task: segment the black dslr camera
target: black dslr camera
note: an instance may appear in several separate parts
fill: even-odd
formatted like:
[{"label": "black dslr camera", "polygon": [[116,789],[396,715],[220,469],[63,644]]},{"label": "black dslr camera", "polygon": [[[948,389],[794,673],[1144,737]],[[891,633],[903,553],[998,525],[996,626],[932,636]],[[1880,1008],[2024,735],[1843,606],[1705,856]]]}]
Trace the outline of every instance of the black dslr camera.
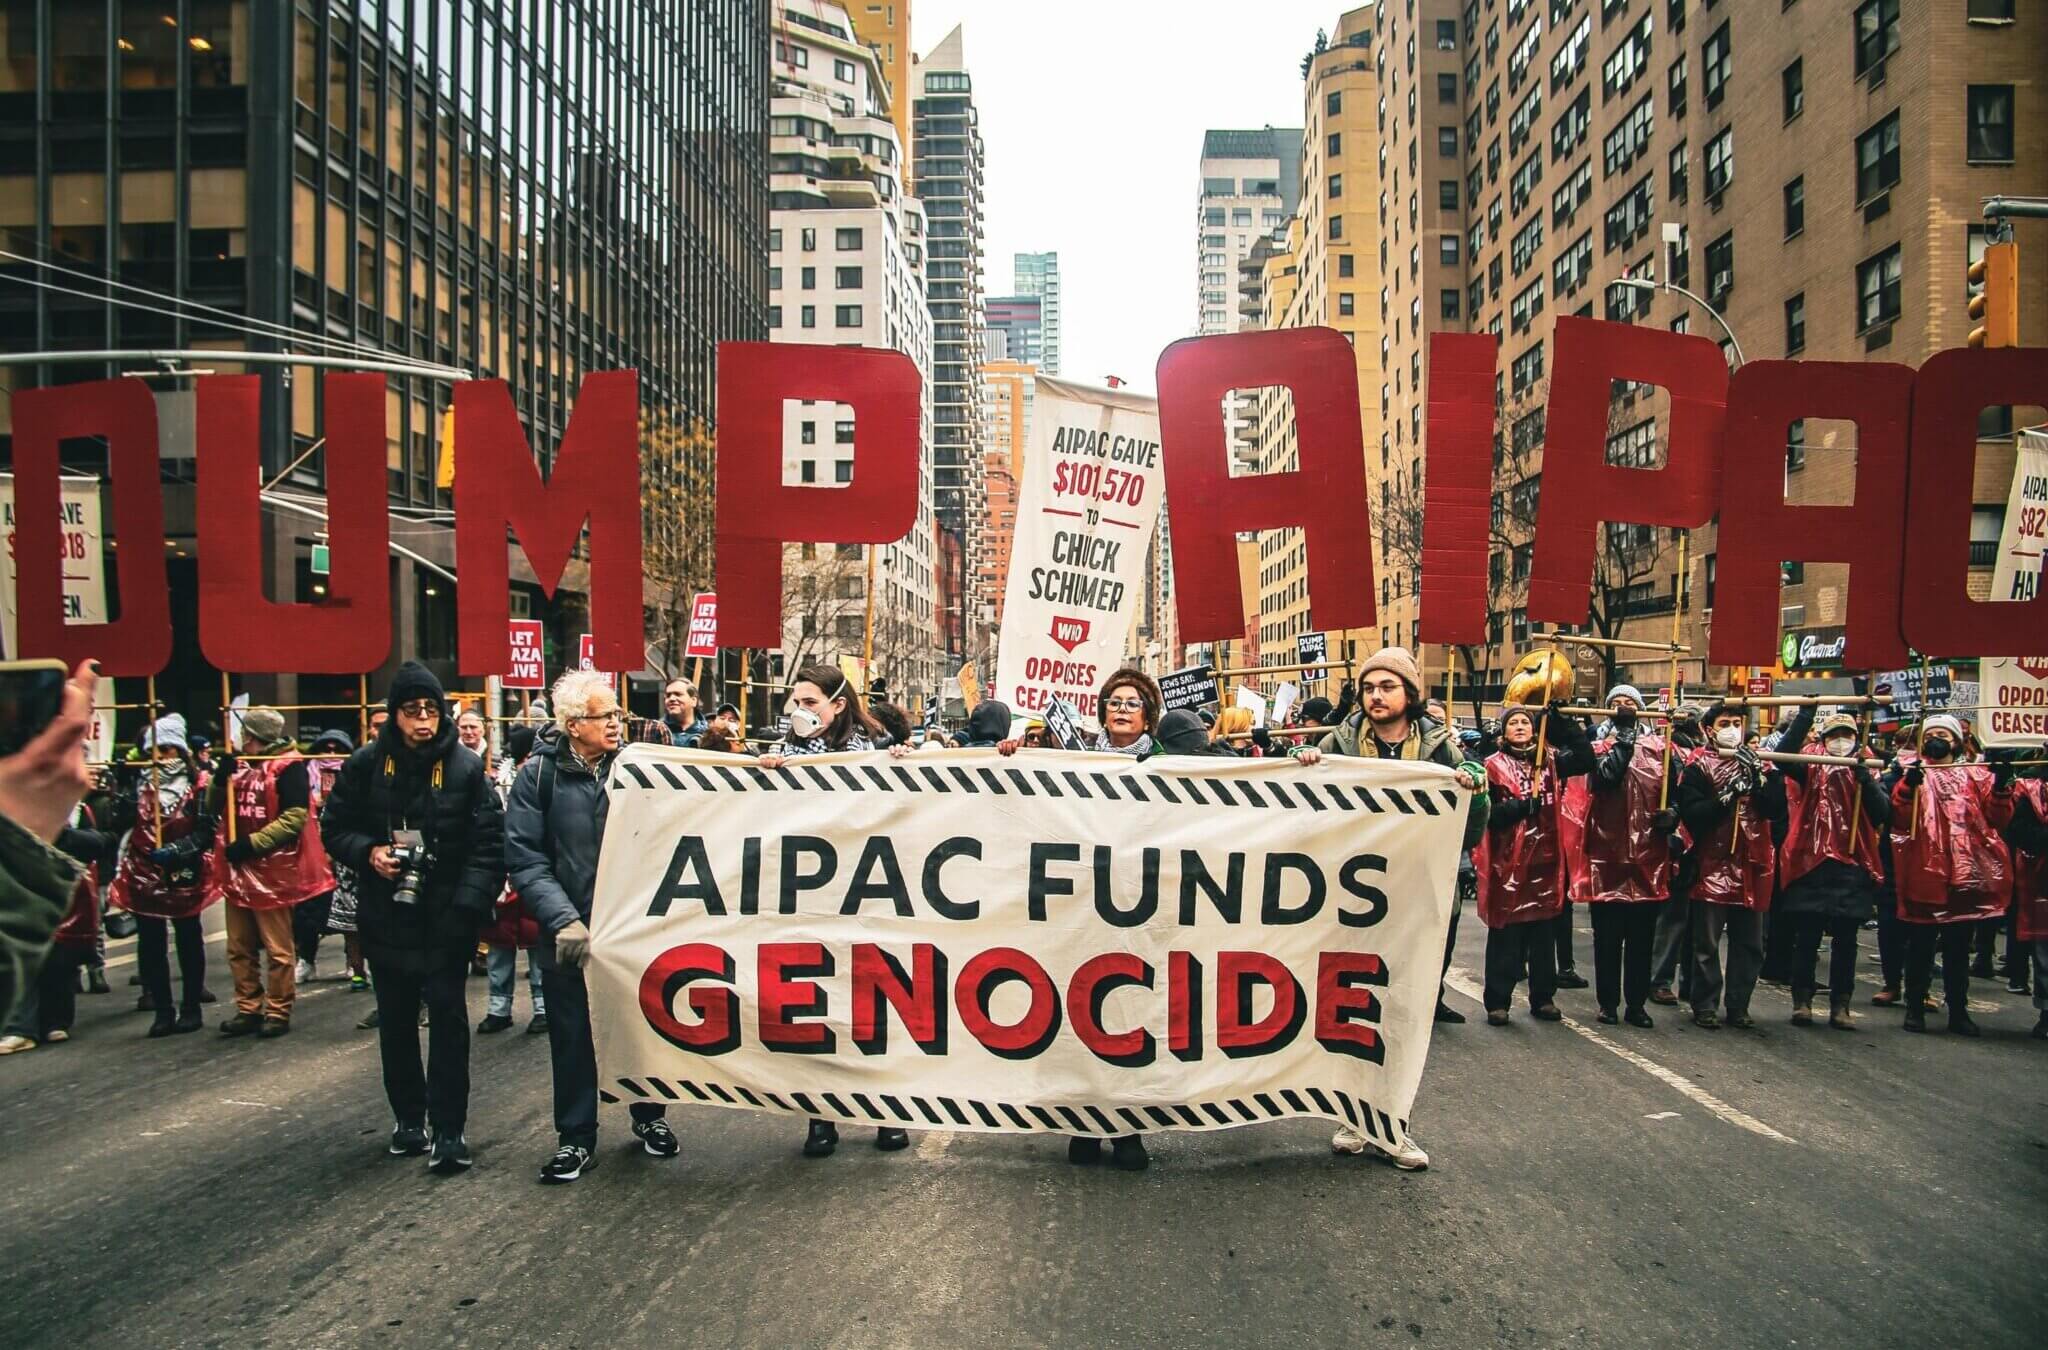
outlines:
[{"label": "black dslr camera", "polygon": [[390,855],[399,872],[392,898],[394,904],[412,906],[418,903],[425,873],[432,866],[433,856],[418,830],[396,830]]}]

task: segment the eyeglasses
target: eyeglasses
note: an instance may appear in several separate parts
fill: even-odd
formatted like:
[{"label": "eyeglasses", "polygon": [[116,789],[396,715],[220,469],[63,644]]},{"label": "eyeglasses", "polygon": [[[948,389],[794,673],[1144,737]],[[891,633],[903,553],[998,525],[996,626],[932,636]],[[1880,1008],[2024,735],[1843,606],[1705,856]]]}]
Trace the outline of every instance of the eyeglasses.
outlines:
[{"label": "eyeglasses", "polygon": [[585,721],[600,721],[612,723],[623,723],[626,719],[625,714],[617,709],[606,713],[575,716],[569,720],[578,722]]},{"label": "eyeglasses", "polygon": [[424,700],[416,700],[399,705],[397,710],[400,714],[414,718],[428,718],[437,720],[441,715],[440,705],[436,702]]},{"label": "eyeglasses", "polygon": [[1104,702],[1105,709],[1112,711],[1141,711],[1145,705],[1140,699],[1109,699]]},{"label": "eyeglasses", "polygon": [[1389,682],[1377,682],[1369,683],[1363,686],[1365,692],[1385,695],[1400,691],[1404,687],[1398,680]]}]

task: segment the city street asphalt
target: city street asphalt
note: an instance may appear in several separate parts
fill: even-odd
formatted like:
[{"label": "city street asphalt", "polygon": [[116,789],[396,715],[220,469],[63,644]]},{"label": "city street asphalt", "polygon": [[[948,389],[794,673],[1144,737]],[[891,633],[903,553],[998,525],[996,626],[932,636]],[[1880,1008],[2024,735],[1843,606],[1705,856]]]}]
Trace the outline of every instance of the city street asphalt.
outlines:
[{"label": "city street asphalt", "polygon": [[[1563,992],[1566,1023],[1485,1027],[1474,997],[1484,931],[1466,915],[1451,1000],[1471,1022],[1439,1030],[1412,1122],[1433,1166],[1418,1175],[1328,1151],[1328,1126],[1305,1122],[1152,1138],[1153,1168],[1137,1175],[1067,1164],[1063,1140],[925,1132],[903,1153],[875,1152],[866,1130],[849,1130],[836,1157],[804,1160],[800,1120],[702,1107],[675,1110],[681,1157],[647,1158],[607,1106],[599,1169],[566,1188],[535,1183],[552,1143],[547,1046],[519,1029],[473,1041],[472,1172],[444,1180],[389,1154],[374,1032],[353,1029],[371,998],[330,982],[306,987],[290,1037],[225,1042],[214,1030],[150,1042],[127,985],[133,942],[112,944],[114,995],[82,998],[73,1041],[0,1060],[1,1346],[615,1345],[938,1346],[1220,1344],[1689,1347],[1937,1345],[2039,1347],[2048,1316],[2042,1219],[2048,1212],[2048,1045],[2029,1039],[2033,1008],[1987,980],[1972,984],[1982,1040],[1909,1036],[1859,988],[1855,1031],[1793,1028],[1782,987],[1759,988],[1757,1032],[1703,1031],[1663,1008],[1652,1031],[1595,1026],[1589,991]],[[225,997],[229,982],[217,937],[210,947],[209,983]],[[470,982],[470,1020],[482,1015],[482,979]]]}]

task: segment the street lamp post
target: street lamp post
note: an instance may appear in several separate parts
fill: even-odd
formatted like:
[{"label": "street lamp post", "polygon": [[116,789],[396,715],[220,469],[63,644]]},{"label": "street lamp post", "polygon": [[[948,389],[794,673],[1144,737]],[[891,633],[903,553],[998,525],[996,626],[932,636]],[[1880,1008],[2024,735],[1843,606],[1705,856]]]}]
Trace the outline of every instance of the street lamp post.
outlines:
[{"label": "street lamp post", "polygon": [[1732,348],[1737,367],[1745,361],[1738,340],[1724,316],[1703,298],[1690,290],[1667,281],[1662,281],[1653,277],[1624,277],[1616,279],[1612,284],[1638,290],[1655,291],[1660,290],[1678,294],[1703,309],[1724,331]]}]

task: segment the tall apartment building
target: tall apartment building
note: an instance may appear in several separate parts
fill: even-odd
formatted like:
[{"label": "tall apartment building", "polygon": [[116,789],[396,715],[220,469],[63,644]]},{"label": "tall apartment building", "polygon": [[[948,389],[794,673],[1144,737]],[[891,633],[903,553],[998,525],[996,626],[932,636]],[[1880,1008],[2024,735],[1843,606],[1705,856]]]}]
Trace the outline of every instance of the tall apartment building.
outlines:
[{"label": "tall apartment building", "polygon": [[[1377,357],[1382,321],[1372,302],[1381,270],[1373,250],[1376,228],[1373,214],[1379,183],[1373,20],[1377,9],[1368,5],[1340,15],[1333,42],[1309,55],[1304,73],[1300,205],[1280,239],[1262,240],[1249,252],[1244,272],[1242,327],[1331,327],[1344,334],[1353,350],[1361,393],[1361,435],[1369,450],[1379,443],[1383,410],[1369,396],[1377,384]],[[1301,530],[1264,531],[1257,537],[1258,663],[1281,666],[1295,663],[1299,635],[1317,631]],[[1267,388],[1253,397],[1247,462],[1256,473],[1287,472],[1299,465],[1291,394]],[[1327,635],[1333,661],[1366,656],[1385,641],[1384,635],[1348,630]],[[1308,692],[1336,693],[1339,676],[1309,684]],[[1374,559],[1383,594],[1394,580],[1379,558]],[[1256,319],[1252,313],[1250,276],[1255,259],[1258,272]]]},{"label": "tall apartment building", "polygon": [[[913,529],[902,539],[879,547],[871,569],[861,546],[791,546],[785,559],[784,672],[807,662],[860,654],[867,642],[869,576],[873,583],[873,668],[901,690],[936,690],[944,652],[937,639],[938,579],[933,501],[932,410],[933,331],[925,290],[924,218],[921,203],[903,194],[900,172],[905,159],[889,109],[887,85],[879,56],[855,35],[846,8],[829,0],[789,0],[775,31],[769,149],[771,209],[768,284],[771,336],[780,342],[870,346],[905,352],[923,373],[920,427],[919,507]],[[807,401],[784,405],[783,479],[804,484],[851,482],[857,424],[851,407]]]},{"label": "tall apartment building", "polygon": [[[440,6],[364,0],[344,6],[213,0],[152,6],[25,0],[0,6],[0,248],[83,276],[1,259],[6,277],[56,284],[70,293],[0,282],[0,347],[10,350],[202,349],[222,353],[207,369],[261,376],[261,464],[285,492],[322,493],[323,380],[314,368],[238,364],[234,352],[318,351],[332,342],[505,380],[536,452],[552,457],[587,372],[638,368],[644,417],[643,492],[651,609],[709,582],[716,342],[766,337],[768,14],[760,0],[668,0],[636,6]],[[387,378],[387,483],[396,539],[414,556],[394,555],[391,665],[415,657],[456,681],[454,543],[436,467],[449,384],[397,373]],[[173,706],[200,708],[217,699],[220,681],[193,636],[198,589],[191,462],[170,449],[164,483],[174,647],[157,692]],[[266,589],[278,601],[324,602],[309,559],[318,519],[266,509],[261,527]],[[543,620],[549,673],[572,661],[587,609],[575,570],[551,599],[513,549],[511,613]],[[0,463],[11,462],[12,391],[114,376],[148,362],[95,360],[0,368]],[[294,704],[356,698],[356,679],[290,675],[249,681],[253,698]],[[190,422],[190,383],[157,381],[168,449]],[[69,447],[67,464],[93,467],[88,448]]]},{"label": "tall apartment building", "polygon": [[942,622],[950,655],[963,661],[985,650],[993,609],[978,587],[986,506],[982,477],[987,418],[980,375],[985,320],[982,257],[983,146],[960,26],[914,66],[914,151],[916,178],[929,220],[927,288],[934,325],[934,439],[936,503],[940,527],[955,536],[961,566],[947,575],[958,580],[958,592],[941,596]]},{"label": "tall apartment building", "polygon": [[1041,301],[1041,350],[1036,362],[1043,374],[1059,376],[1061,372],[1062,294],[1059,256],[1056,251],[1041,252],[1019,252],[1014,255],[1014,288],[1017,294],[1036,297]]},{"label": "tall apartment building", "polygon": [[990,296],[986,302],[986,327],[984,331],[984,357],[991,361],[1020,361],[1042,370],[1041,360],[1044,348],[1044,323],[1041,299],[1035,295]]},{"label": "tall apartment building", "polygon": [[[1376,382],[1387,416],[1374,464],[1396,508],[1426,461],[1427,335],[1443,329],[1497,336],[1492,628],[1487,645],[1465,650],[1465,669],[1491,690],[1528,646],[1526,595],[1555,316],[1570,313],[1708,335],[1742,358],[1918,362],[1967,338],[1967,266],[1983,239],[1980,197],[2039,190],[2048,172],[2048,99],[2034,75],[2048,59],[2048,18],[1996,0],[1938,5],[1796,1],[1767,6],[1693,0],[1426,0],[1382,9],[1376,49],[1385,186],[1377,204],[1385,331]],[[1678,590],[1674,532],[1615,525],[1604,531],[1591,620],[1603,633],[1666,638]],[[1805,501],[1845,500],[1853,479],[1853,426],[1817,423],[1792,427],[1785,460],[1788,497]],[[1618,385],[1607,418],[1610,463],[1661,464],[1669,400],[1655,387]],[[1684,677],[1696,687],[1731,677],[1703,660],[1716,580],[1715,530],[1692,532],[1686,582]],[[1826,639],[1844,622],[1845,568],[1818,564],[1787,569],[1784,628]],[[2010,410],[1992,410],[1980,425],[1974,538],[1995,540],[2012,459]],[[2022,294],[2022,340],[2048,340],[2039,262]],[[1669,682],[1669,663],[1645,656],[1611,671],[1652,690]],[[1393,596],[1381,615],[1390,636],[1414,632],[1413,597]],[[1576,647],[1582,689],[1608,678],[1597,655]],[[2048,226],[2021,223],[2022,253],[2042,258]],[[1697,293],[1733,331],[1688,297],[1621,282],[1667,282]]]},{"label": "tall apartment building", "polygon": [[987,513],[984,529],[985,544],[980,577],[981,592],[991,599],[996,626],[1001,624],[1015,530],[1017,501],[1030,426],[1036,368],[1022,360],[994,359],[981,366],[990,408],[990,433],[985,465]]},{"label": "tall apartment building", "polygon": [[[911,0],[886,0],[882,3],[854,0],[846,8],[855,36],[877,52],[887,90],[891,119],[896,128],[900,147],[912,146],[912,99],[909,81],[912,62],[911,35]],[[902,186],[906,195],[916,192],[911,162],[905,160]]]}]

